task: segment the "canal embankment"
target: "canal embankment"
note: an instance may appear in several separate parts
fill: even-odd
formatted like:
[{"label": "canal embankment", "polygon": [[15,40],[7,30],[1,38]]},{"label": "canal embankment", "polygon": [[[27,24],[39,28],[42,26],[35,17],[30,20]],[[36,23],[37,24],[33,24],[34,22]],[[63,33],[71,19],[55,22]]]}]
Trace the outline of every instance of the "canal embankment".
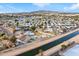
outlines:
[{"label": "canal embankment", "polygon": [[[5,52],[3,51],[0,53],[0,55],[3,55],[3,56],[12,56],[12,55],[18,55],[18,54],[21,54],[28,51],[49,43],[50,42],[54,41],[60,38],[70,34],[74,32],[79,31],[79,29],[74,30],[65,34],[62,34],[62,35],[58,35],[54,37],[40,42],[34,42],[32,44],[29,44],[29,45],[24,45],[24,47],[16,48],[10,51]],[[60,49],[60,47],[57,47],[58,49]],[[55,48],[56,46],[52,48]],[[56,49],[52,51],[55,51]],[[49,49],[48,50],[49,50]],[[49,51],[50,52],[50,51]],[[49,54],[49,53],[48,54]],[[46,55],[47,55],[47,54]]]},{"label": "canal embankment", "polygon": [[[70,42],[74,42],[78,44],[79,44],[79,35],[76,35],[76,36],[60,44],[47,50],[43,52],[42,51],[43,56],[48,56],[52,55],[56,56],[54,54],[60,51],[62,47],[60,46],[64,45],[68,45]],[[42,54],[40,53],[35,56],[40,56]]]}]

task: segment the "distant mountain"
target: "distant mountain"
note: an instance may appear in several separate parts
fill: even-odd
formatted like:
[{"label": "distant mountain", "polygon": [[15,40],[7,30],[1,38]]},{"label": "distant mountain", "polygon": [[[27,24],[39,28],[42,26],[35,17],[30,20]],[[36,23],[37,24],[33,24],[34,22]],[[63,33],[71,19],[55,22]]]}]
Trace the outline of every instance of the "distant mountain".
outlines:
[{"label": "distant mountain", "polygon": [[74,11],[74,13],[70,12],[65,12],[59,11],[55,11],[43,10],[38,10],[38,11],[26,12],[14,13],[0,13],[1,14],[7,15],[12,14],[19,15],[28,14],[26,15],[31,14],[79,14],[79,13],[75,13]]},{"label": "distant mountain", "polygon": [[58,11],[54,11],[44,10],[40,10],[31,12],[29,13],[60,13]]},{"label": "distant mountain", "polygon": [[79,14],[79,12],[68,12],[60,11],[56,11],[44,10],[40,10],[31,12],[29,12],[35,14],[36,12],[36,14],[40,13],[38,14],[43,13],[45,14],[46,13],[55,13],[66,14]]}]

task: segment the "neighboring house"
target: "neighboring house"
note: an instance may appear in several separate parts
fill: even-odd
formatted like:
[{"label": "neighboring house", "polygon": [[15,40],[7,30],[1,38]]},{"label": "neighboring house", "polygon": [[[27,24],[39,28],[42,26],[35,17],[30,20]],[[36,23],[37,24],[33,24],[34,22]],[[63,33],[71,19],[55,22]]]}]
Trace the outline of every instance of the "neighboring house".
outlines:
[{"label": "neighboring house", "polygon": [[34,36],[34,33],[31,31],[26,31],[24,34],[31,36]]},{"label": "neighboring house", "polygon": [[16,34],[15,32],[16,39],[17,37],[16,44],[17,45],[19,45],[27,43],[31,38],[27,35],[20,31],[19,30]]},{"label": "neighboring house", "polygon": [[53,31],[52,28],[47,28],[43,31],[48,32],[52,32]]},{"label": "neighboring house", "polygon": [[16,31],[18,31],[22,28],[16,27],[16,29],[15,27]]}]

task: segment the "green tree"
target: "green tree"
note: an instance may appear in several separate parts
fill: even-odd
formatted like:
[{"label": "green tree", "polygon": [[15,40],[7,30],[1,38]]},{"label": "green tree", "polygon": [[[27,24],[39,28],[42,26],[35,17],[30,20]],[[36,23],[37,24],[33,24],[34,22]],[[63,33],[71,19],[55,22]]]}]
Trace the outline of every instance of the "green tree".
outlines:
[{"label": "green tree", "polygon": [[0,37],[5,35],[5,33],[0,33]]},{"label": "green tree", "polygon": [[9,37],[6,35],[5,35],[1,38],[4,40],[9,40]]},{"label": "green tree", "polygon": [[18,22],[17,18],[16,20],[15,18],[15,23]]},{"label": "green tree", "polygon": [[17,38],[13,35],[13,36],[10,37],[10,41],[13,43],[15,43]]},{"label": "green tree", "polygon": [[19,22],[16,22],[16,26],[18,27],[19,26]]},{"label": "green tree", "polygon": [[30,27],[30,30],[34,32],[36,28],[37,27],[34,26]]},{"label": "green tree", "polygon": [[62,49],[64,49],[68,47],[65,45],[61,45]]}]

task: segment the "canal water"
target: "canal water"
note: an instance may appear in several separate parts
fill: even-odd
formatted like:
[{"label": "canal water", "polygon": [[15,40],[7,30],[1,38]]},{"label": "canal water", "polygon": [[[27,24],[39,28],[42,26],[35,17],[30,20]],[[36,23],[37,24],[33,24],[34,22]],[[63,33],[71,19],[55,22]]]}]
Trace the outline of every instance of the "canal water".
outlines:
[{"label": "canal water", "polygon": [[45,51],[61,43],[75,36],[79,34],[79,31],[75,31],[77,32],[74,32],[70,34],[56,40],[52,42],[50,42],[47,44],[41,46],[37,48],[31,50],[18,55],[19,56],[33,56],[37,54],[38,54],[40,49],[44,51]]}]

